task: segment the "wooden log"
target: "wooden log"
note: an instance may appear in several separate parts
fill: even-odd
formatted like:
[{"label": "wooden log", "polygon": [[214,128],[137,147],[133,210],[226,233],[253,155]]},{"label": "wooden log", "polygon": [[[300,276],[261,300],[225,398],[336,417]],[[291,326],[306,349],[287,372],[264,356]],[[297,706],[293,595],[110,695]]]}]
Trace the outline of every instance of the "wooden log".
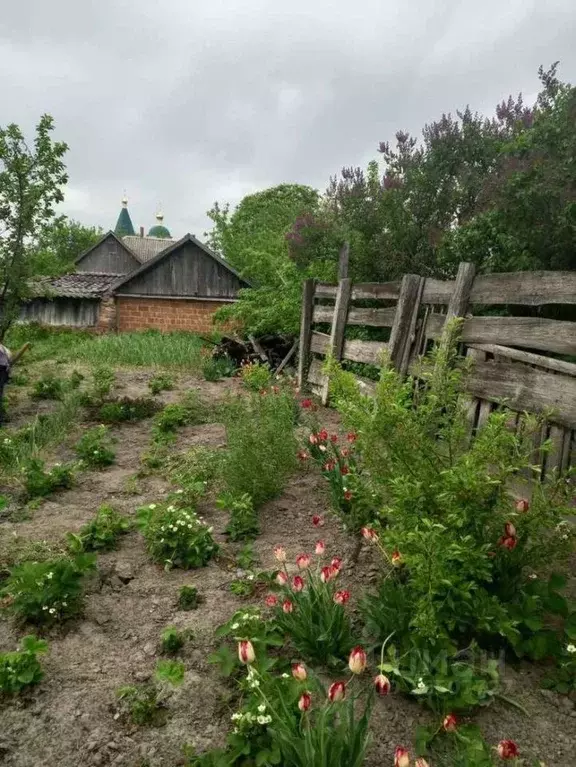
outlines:
[{"label": "wooden log", "polygon": [[497,344],[470,344],[469,347],[498,356],[522,362],[558,372],[574,377],[576,377],[576,364],[557,359],[515,349]]},{"label": "wooden log", "polygon": [[418,310],[422,279],[419,275],[408,274],[403,277],[394,320],[388,344],[391,364],[400,372],[405,372],[408,365],[408,356],[411,343],[415,320]]},{"label": "wooden log", "polygon": [[257,339],[252,335],[248,335],[248,338],[254,350],[258,355],[263,362],[270,363],[267,355],[263,348]]},{"label": "wooden log", "polygon": [[491,305],[504,304],[536,306],[548,304],[576,304],[576,272],[530,271],[526,272],[500,273],[480,275],[476,278],[470,297],[470,303]]},{"label": "wooden log", "polygon": [[[351,292],[351,281],[348,277],[339,281],[334,309],[328,353],[336,360],[341,360],[344,346],[345,333]],[[329,379],[327,376],[322,391],[321,401],[323,405],[327,405],[329,394]]]},{"label": "wooden log", "polygon": [[[395,316],[396,311],[395,307],[385,308],[355,308],[353,307],[349,309],[347,325],[354,325],[380,327],[391,327]],[[333,315],[333,307],[317,305],[314,308],[313,323],[326,323],[331,322]]]},{"label": "wooden log", "polygon": [[299,390],[302,390],[307,379],[307,369],[309,361],[310,351],[310,343],[312,328],[312,320],[314,304],[315,282],[312,278],[305,281],[303,285],[301,323],[299,343],[298,377],[297,381]]}]

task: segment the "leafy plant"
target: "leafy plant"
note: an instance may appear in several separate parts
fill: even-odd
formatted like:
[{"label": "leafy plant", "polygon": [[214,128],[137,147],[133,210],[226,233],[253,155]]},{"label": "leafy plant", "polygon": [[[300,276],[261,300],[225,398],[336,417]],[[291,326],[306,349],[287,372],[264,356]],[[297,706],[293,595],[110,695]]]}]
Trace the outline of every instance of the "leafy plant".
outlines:
[{"label": "leafy plant", "polygon": [[174,433],[177,428],[187,425],[194,425],[204,423],[208,417],[209,409],[203,405],[195,391],[189,391],[183,401],[179,403],[168,404],[155,416],[153,428],[155,439],[162,439],[168,437]]},{"label": "leafy plant", "polygon": [[153,560],[164,564],[166,568],[179,567],[186,569],[204,566],[219,550],[212,536],[212,529],[203,522],[192,508],[181,508],[171,504],[151,504],[137,510],[138,524],[144,535],[148,550]]},{"label": "leafy plant", "polygon": [[35,399],[58,400],[62,399],[65,388],[65,381],[51,372],[45,372],[34,384],[30,396]]},{"label": "leafy plant", "polygon": [[15,694],[29,686],[39,683],[43,677],[43,671],[37,656],[46,652],[48,643],[29,634],[22,639],[18,650],[0,654],[0,693],[6,695]]},{"label": "leafy plant", "polygon": [[244,386],[248,389],[255,392],[259,392],[269,386],[272,380],[272,373],[268,365],[264,365],[256,361],[248,363],[242,365],[240,369],[240,377]]},{"label": "leafy plant", "polygon": [[295,468],[296,444],[293,420],[293,397],[287,392],[278,389],[267,394],[251,394],[228,403],[224,413],[227,436],[227,447],[222,468],[222,479],[225,490],[233,496],[240,497],[245,494],[251,496],[255,510],[281,491],[291,471]]},{"label": "leafy plant", "polygon": [[148,387],[153,395],[157,395],[163,391],[174,389],[174,382],[172,377],[166,374],[158,373],[148,382]]},{"label": "leafy plant", "polygon": [[189,636],[188,632],[181,631],[174,627],[168,627],[162,632],[161,639],[161,651],[166,654],[176,654],[184,645]]},{"label": "leafy plant", "polygon": [[76,445],[75,449],[77,454],[87,465],[100,468],[110,465],[115,462],[115,453],[112,447],[112,439],[106,426],[101,425],[87,430],[84,433]]},{"label": "leafy plant", "polygon": [[34,499],[48,496],[55,492],[60,490],[69,489],[73,484],[73,467],[65,464],[54,464],[50,470],[46,471],[44,461],[38,458],[32,458],[25,463],[23,469],[23,479],[26,495],[28,499]]},{"label": "leafy plant", "polygon": [[[569,694],[576,691],[576,644],[573,642],[568,642],[556,656],[557,667],[552,675],[544,680],[543,686],[548,689],[553,689],[562,694]],[[576,618],[574,612],[571,619],[572,631],[572,637],[576,632]]]},{"label": "leafy plant", "polygon": [[202,599],[196,587],[192,585],[185,585],[180,588],[178,600],[178,609],[186,611],[197,609]]},{"label": "leafy plant", "polygon": [[217,381],[223,378],[232,377],[236,371],[236,367],[233,361],[227,357],[209,357],[204,359],[202,366],[202,373],[206,381]]},{"label": "leafy plant", "polygon": [[149,682],[136,685],[124,686],[118,689],[116,693],[120,703],[120,713],[137,725],[152,725],[159,726],[165,723],[167,711],[167,702],[171,693],[171,687],[180,685],[184,679],[185,668],[183,663],[169,660],[158,661],[153,680]]},{"label": "leafy plant", "polygon": [[114,371],[112,368],[105,366],[99,366],[94,370],[90,395],[97,402],[103,402],[110,394],[116,382],[116,376]]},{"label": "leafy plant", "polygon": [[109,551],[116,547],[119,536],[127,531],[130,526],[128,520],[109,505],[104,505],[99,508],[94,519],[89,523],[81,528],[78,534],[69,533],[67,537],[70,550],[75,553],[97,551]]},{"label": "leafy plant", "polygon": [[217,500],[217,507],[230,511],[230,518],[225,530],[231,541],[253,540],[260,533],[258,520],[251,497],[246,493],[237,498],[230,494],[225,494]]},{"label": "leafy plant", "polygon": [[95,566],[95,556],[90,554],[81,554],[69,559],[65,557],[43,562],[25,562],[12,568],[1,592],[3,598],[3,607],[20,620],[38,624],[53,623],[76,615],[81,612],[83,605],[83,579]]},{"label": "leafy plant", "polygon": [[97,407],[96,420],[105,423],[111,423],[134,422],[148,418],[155,414],[158,410],[158,405],[153,399],[147,398],[139,398],[133,399],[125,396],[124,398],[112,400]]}]

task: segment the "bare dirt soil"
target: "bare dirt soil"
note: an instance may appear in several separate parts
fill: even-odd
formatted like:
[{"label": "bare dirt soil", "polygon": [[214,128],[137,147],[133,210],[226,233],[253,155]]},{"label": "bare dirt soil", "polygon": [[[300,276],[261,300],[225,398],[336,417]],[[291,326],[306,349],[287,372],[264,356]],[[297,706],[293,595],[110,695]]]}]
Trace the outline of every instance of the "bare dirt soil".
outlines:
[{"label": "bare dirt soil", "polygon": [[[165,571],[148,560],[141,535],[134,530],[122,538],[118,550],[98,556],[99,572],[89,583],[84,617],[48,633],[49,651],[44,660],[45,677],[41,684],[20,698],[0,703],[0,762],[8,767],[76,767],[80,765],[121,765],[127,767],[172,767],[182,762],[182,744],[193,744],[199,751],[223,744],[230,722],[229,687],[206,658],[219,646],[213,631],[246,603],[228,590],[236,572],[227,555],[197,571]],[[134,479],[150,440],[150,421],[113,428],[117,441],[117,462],[107,470],[83,472],[74,488],[45,501],[25,519],[0,522],[0,556],[15,536],[58,543],[67,531],[78,531],[105,501],[132,518],[138,506],[162,499],[171,488],[166,480],[154,474]],[[538,689],[542,670],[527,664],[504,669],[505,694],[523,704],[529,716],[500,701],[474,718],[492,744],[503,738],[515,739],[523,752],[559,767],[576,765],[576,711],[571,700]],[[261,568],[273,568],[272,546],[283,543],[292,561],[297,554],[311,550],[318,534],[309,521],[314,513],[325,515],[326,524],[322,531],[330,555],[349,557],[354,544],[331,514],[323,479],[311,470],[294,476],[281,496],[266,505],[261,512],[262,533],[253,545]],[[157,660],[160,632],[170,625],[193,630],[194,638],[184,647],[185,681],[169,699],[167,720],[163,727],[137,727],[125,724],[117,714],[115,692],[120,686],[150,679]],[[391,766],[395,746],[411,745],[416,725],[432,721],[427,711],[396,693],[376,702],[368,767]],[[161,395],[162,402],[178,401],[189,388],[198,389],[206,402],[217,401],[237,385],[232,381],[210,383],[182,376],[175,390]],[[195,445],[223,446],[226,433],[219,423],[183,429],[176,450]],[[355,597],[371,585],[374,569],[370,551],[363,549],[358,564],[341,575]],[[151,371],[118,372],[122,395],[146,396]],[[238,550],[225,542],[226,514],[207,502],[202,510],[227,554]],[[182,613],[175,604],[180,586],[194,583],[205,600],[196,611]],[[0,653],[14,648],[23,632],[9,621],[0,620]],[[39,404],[22,397],[21,415],[29,418]],[[65,439],[51,459],[60,460],[69,456],[69,442]],[[336,414],[326,411],[326,421],[336,424]]]}]

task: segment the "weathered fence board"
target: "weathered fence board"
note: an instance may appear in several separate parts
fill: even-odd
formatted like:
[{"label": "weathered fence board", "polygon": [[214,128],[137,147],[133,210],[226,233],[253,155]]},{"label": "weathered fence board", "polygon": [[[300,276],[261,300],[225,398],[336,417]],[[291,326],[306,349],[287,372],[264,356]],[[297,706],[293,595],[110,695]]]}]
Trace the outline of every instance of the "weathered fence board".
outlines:
[{"label": "weathered fence board", "polygon": [[[354,308],[349,308],[347,325],[354,325],[380,327],[391,327],[393,323],[396,312],[396,308]],[[314,306],[313,323],[331,323],[333,318],[334,312],[333,306],[318,305]]]},{"label": "weathered fence board", "polygon": [[576,364],[557,359],[515,349],[497,344],[469,344],[470,348],[515,360],[563,373],[576,378]]},{"label": "weathered fence board", "polygon": [[476,278],[470,298],[471,303],[492,305],[503,304],[538,306],[548,304],[576,304],[576,271],[568,272],[535,271],[529,272],[500,273],[485,275],[480,275]]},{"label": "weathered fence board", "polygon": [[[374,342],[358,340],[346,340],[343,349],[342,358],[349,361],[360,362],[368,364],[380,365],[382,360],[383,354],[387,352],[388,345],[383,342]],[[314,353],[326,355],[329,345],[329,335],[314,331],[312,335],[310,349]]]}]

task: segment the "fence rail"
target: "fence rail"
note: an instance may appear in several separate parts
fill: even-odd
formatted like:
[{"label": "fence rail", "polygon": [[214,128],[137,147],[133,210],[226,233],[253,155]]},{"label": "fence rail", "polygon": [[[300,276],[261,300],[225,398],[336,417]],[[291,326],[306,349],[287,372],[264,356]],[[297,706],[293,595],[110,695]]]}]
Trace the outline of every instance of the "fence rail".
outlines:
[{"label": "fence rail", "polygon": [[[539,316],[542,305],[576,305],[576,272],[523,272],[483,275],[476,275],[472,264],[461,263],[455,280],[445,281],[408,274],[397,282],[352,284],[348,278],[342,278],[336,286],[307,280],[304,284],[300,341],[299,386],[310,384],[321,394],[324,404],[328,399],[328,383],[321,369],[321,359],[328,354],[339,360],[380,365],[384,351],[395,368],[403,374],[414,370],[418,359],[434,341],[442,341],[447,320],[454,316],[463,317],[461,337],[463,352],[474,360],[472,369],[465,379],[466,392],[469,397],[470,428],[479,428],[494,408],[504,406],[514,411],[545,414],[547,421],[534,446],[534,463],[540,463],[543,473],[576,465],[576,364],[557,356],[576,356],[576,322]],[[389,329],[389,340],[370,341],[346,339],[347,326]],[[508,306],[507,316],[486,316],[486,308],[492,306]],[[533,307],[523,311],[524,316],[510,316],[517,307]],[[541,448],[545,440],[550,440],[551,448],[546,455]],[[374,386],[373,382],[360,378],[368,391]],[[316,329],[317,324],[329,325],[329,333]],[[368,302],[371,306],[356,306],[357,302]]]}]

